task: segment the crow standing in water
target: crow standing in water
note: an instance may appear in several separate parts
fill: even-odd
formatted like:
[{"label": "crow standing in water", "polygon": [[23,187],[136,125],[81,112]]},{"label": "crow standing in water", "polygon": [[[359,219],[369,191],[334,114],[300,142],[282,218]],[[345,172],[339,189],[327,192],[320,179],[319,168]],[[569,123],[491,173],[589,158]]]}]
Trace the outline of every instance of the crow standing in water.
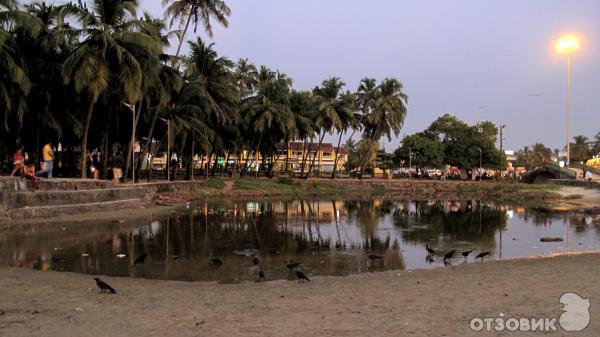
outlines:
[{"label": "crow standing in water", "polygon": [[299,282],[301,282],[305,280],[310,281],[308,282],[312,281],[301,271],[296,271],[296,274],[298,278]]},{"label": "crow standing in water", "polygon": [[461,253],[465,260],[466,263],[468,256],[473,250],[474,249],[470,249],[472,250],[464,251]]},{"label": "crow standing in water", "polygon": [[106,283],[99,278],[98,279],[97,277],[93,279],[95,280],[98,287],[100,288],[101,292],[109,292],[115,294],[116,294],[116,290]]},{"label": "crow standing in water", "polygon": [[209,262],[215,266],[220,266],[224,263],[218,258],[212,258]]},{"label": "crow standing in water", "polygon": [[484,258],[484,257],[489,255],[492,253],[490,252],[483,252],[479,254],[478,254],[475,259],[478,260],[476,259],[481,259],[482,263]]},{"label": "crow standing in water", "polygon": [[427,243],[425,247],[427,251],[429,256],[432,256],[436,254],[436,251],[431,248]]},{"label": "crow standing in water", "polygon": [[143,265],[147,256],[148,256],[148,253],[144,253],[142,254],[136,258],[134,262],[134,266],[138,264],[139,264]]},{"label": "crow standing in water", "polygon": [[453,250],[444,255],[443,261],[446,262],[448,261],[446,260],[452,259],[456,251],[457,250]]}]

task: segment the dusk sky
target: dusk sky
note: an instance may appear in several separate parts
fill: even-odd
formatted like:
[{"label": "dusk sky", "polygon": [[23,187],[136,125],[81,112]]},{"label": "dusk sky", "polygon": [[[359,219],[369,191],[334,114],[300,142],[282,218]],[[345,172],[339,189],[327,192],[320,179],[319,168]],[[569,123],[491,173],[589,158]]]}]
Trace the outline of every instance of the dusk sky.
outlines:
[{"label": "dusk sky", "polygon": [[[564,33],[576,32],[584,38],[582,48],[573,57],[573,135],[582,134],[591,137],[600,131],[600,0],[425,0],[371,0],[311,0],[293,1],[271,0],[229,0],[232,11],[229,28],[216,27],[214,37],[217,51],[234,60],[247,57],[257,65],[263,64],[286,73],[294,79],[294,86],[299,89],[310,89],[329,76],[340,76],[351,90],[355,90],[360,79],[366,76],[378,78],[396,77],[403,83],[410,98],[408,118],[400,136],[422,130],[443,113],[453,114],[470,123],[485,119],[505,124],[505,149],[515,149],[539,141],[554,149],[565,145],[566,66],[564,57],[556,54],[553,49],[555,40]],[[141,0],[141,8],[162,17],[163,9],[159,0]],[[399,140],[393,139],[388,149],[395,148]],[[188,38],[195,38],[192,31]]]}]

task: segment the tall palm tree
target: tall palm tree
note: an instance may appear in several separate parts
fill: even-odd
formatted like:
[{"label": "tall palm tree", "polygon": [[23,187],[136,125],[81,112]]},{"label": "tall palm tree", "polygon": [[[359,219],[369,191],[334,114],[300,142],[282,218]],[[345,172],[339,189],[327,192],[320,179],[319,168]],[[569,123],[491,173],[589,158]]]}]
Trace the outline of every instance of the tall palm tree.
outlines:
[{"label": "tall palm tree", "polygon": [[364,117],[366,138],[368,139],[369,143],[368,149],[362,160],[360,178],[364,172],[368,156],[372,152],[374,143],[380,139],[383,135],[387,136],[388,140],[391,140],[391,133],[398,135],[403,125],[407,112],[407,105],[408,97],[403,91],[403,86],[398,80],[391,78],[385,78],[377,88],[374,97],[374,101],[373,110]]},{"label": "tall palm tree", "polygon": [[77,92],[87,91],[88,97],[88,105],[83,124],[81,178],[86,177],[86,165],[88,136],[95,105],[108,88],[114,84],[119,91],[119,96],[126,102],[136,104],[142,96],[142,89],[143,69],[136,54],[141,50],[145,50],[149,53],[159,54],[163,48],[161,42],[154,37],[142,31],[143,23],[136,19],[137,1],[133,0],[124,0],[117,2],[98,0],[92,0],[92,12],[85,7],[70,4],[64,5],[59,16],[59,26],[68,16],[76,17],[82,25],[80,33],[86,37],[75,48],[65,61],[63,65],[63,75],[65,83],[72,83]]},{"label": "tall palm tree", "polygon": [[339,157],[339,148],[340,150],[342,136],[347,132],[348,128],[355,130],[359,129],[361,125],[360,121],[361,115],[355,112],[356,108],[356,99],[354,94],[348,91],[346,93],[342,94],[340,98],[341,106],[347,107],[341,111],[344,111],[340,116],[342,123],[341,128],[337,129],[339,136],[337,146],[335,149],[335,154],[334,165],[331,178],[335,179],[337,171],[337,165]]},{"label": "tall palm tree", "polygon": [[229,24],[227,17],[231,16],[231,10],[223,0],[162,0],[163,6],[168,5],[164,15],[171,18],[170,25],[172,27],[175,21],[179,21],[181,25],[185,25],[183,30],[179,33],[179,42],[175,57],[179,57],[182,45],[186,34],[192,21],[194,22],[194,32],[196,32],[199,24],[202,24],[207,34],[212,38],[213,36],[211,17],[214,18],[226,28]]},{"label": "tall palm tree", "polygon": [[308,178],[313,168],[324,138],[326,133],[330,133],[335,130],[341,130],[345,128],[344,121],[350,117],[353,112],[347,98],[342,99],[343,92],[342,89],[346,84],[337,77],[332,77],[322,82],[321,86],[314,89],[315,98],[319,113],[315,122],[317,126],[321,129],[321,134],[316,149],[316,153],[313,157],[307,173],[304,179]]},{"label": "tall palm tree", "polygon": [[255,88],[258,83],[258,72],[256,66],[248,61],[248,59],[240,59],[236,65],[236,67],[233,76],[242,100],[253,93]]},{"label": "tall palm tree", "polygon": [[14,119],[17,127],[16,133],[17,140],[19,137],[19,133],[23,117],[27,109],[26,98],[31,89],[31,83],[26,63],[24,59],[24,54],[20,49],[20,45],[15,39],[17,30],[21,30],[33,38],[37,37],[43,25],[39,19],[22,10],[16,0],[0,0],[0,73],[4,74],[0,78],[0,112],[3,116],[3,127],[6,132],[10,131],[10,119]]}]

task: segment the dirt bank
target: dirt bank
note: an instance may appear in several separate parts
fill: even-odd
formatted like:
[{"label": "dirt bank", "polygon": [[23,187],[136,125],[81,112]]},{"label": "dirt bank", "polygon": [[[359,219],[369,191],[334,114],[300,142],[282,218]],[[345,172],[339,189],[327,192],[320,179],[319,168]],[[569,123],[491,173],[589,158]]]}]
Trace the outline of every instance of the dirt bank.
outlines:
[{"label": "dirt bank", "polygon": [[[573,256],[478,263],[432,270],[400,271],[357,275],[349,277],[318,277],[304,284],[286,281],[231,285],[208,283],[191,283],[106,277],[102,278],[117,289],[117,295],[98,294],[92,276],[68,273],[46,272],[0,267],[0,309],[5,312],[0,317],[0,335],[5,336],[222,336],[491,336],[498,333],[474,333],[468,327],[472,317],[560,317],[559,297],[565,292],[574,292],[591,299],[591,326],[576,336],[600,336],[600,320],[599,253]],[[532,335],[504,332],[507,336]],[[560,329],[554,336],[566,335]]]}]

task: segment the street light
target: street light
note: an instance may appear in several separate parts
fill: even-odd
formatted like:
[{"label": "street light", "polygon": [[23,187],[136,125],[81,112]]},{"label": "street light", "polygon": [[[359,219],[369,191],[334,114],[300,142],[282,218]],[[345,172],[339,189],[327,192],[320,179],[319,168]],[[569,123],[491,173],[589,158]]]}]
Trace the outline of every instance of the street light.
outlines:
[{"label": "street light", "polygon": [[576,35],[572,34],[568,34],[563,36],[556,42],[555,49],[558,53],[566,55],[567,67],[567,107],[566,105],[567,115],[566,131],[567,157],[566,166],[569,166],[570,162],[570,140],[571,118],[571,111],[572,107],[571,98],[571,54],[579,49],[580,44],[579,39]]}]

